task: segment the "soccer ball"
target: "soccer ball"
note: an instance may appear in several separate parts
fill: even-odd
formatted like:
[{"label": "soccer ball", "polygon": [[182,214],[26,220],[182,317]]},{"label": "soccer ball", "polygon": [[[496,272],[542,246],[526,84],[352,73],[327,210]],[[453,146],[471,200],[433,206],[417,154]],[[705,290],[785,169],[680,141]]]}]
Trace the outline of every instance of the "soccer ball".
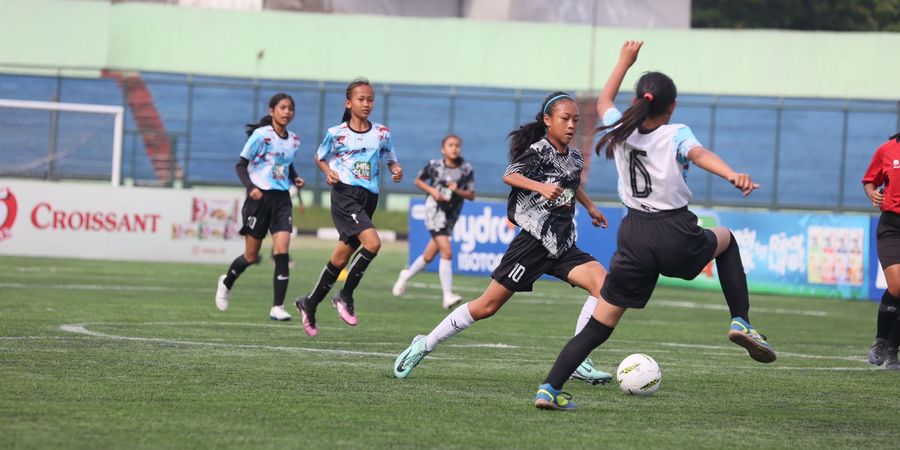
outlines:
[{"label": "soccer ball", "polygon": [[647,396],[651,395],[657,391],[661,382],[661,371],[656,361],[648,355],[638,353],[627,356],[620,364],[617,369],[617,380],[623,392],[634,395],[643,396]]}]

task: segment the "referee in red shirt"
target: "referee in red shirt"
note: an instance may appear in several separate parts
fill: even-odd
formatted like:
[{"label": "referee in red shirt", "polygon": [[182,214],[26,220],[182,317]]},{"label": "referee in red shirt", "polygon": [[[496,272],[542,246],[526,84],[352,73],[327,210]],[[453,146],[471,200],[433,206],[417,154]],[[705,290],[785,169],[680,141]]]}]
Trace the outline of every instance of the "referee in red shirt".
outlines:
[{"label": "referee in red shirt", "polygon": [[877,249],[879,260],[884,271],[888,287],[882,297],[877,317],[876,340],[868,353],[868,361],[874,365],[884,365],[887,370],[900,370],[897,353],[900,342],[900,133],[897,133],[877,149],[862,181],[865,192],[874,207],[880,208],[882,212],[877,229]]}]

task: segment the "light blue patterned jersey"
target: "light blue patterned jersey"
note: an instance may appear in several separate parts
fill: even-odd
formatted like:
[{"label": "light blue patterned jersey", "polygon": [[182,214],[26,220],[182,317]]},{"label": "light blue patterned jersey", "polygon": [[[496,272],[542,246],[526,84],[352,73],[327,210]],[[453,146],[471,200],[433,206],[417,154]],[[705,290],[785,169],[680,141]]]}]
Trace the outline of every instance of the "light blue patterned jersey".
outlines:
[{"label": "light blue patterned jersey", "polygon": [[300,138],[290,130],[286,139],[281,138],[274,130],[272,126],[265,126],[256,129],[247,140],[240,155],[249,161],[248,170],[250,178],[254,185],[262,190],[288,190],[293,181],[289,179],[290,167],[293,162],[295,154],[300,147]]},{"label": "light blue patterned jersey", "polygon": [[329,128],[324,139],[317,152],[317,158],[322,161],[326,161],[331,169],[337,172],[342,183],[353,186],[360,186],[374,193],[379,193],[379,162],[383,160],[387,164],[396,163],[397,159],[392,147],[390,131],[384,125],[372,122],[369,131],[362,133],[352,130],[345,121],[339,125]]}]

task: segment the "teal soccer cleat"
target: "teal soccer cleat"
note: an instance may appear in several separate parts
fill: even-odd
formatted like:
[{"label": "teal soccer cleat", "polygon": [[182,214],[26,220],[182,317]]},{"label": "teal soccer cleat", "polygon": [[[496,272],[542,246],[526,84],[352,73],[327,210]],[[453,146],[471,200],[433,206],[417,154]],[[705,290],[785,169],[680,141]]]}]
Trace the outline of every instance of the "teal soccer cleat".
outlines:
[{"label": "teal soccer cleat", "polygon": [[573,411],[576,407],[576,403],[571,400],[571,395],[563,391],[554,389],[548,382],[540,385],[535,398],[535,407],[541,409],[564,411]]},{"label": "teal soccer cleat", "polygon": [[609,383],[612,379],[612,375],[603,371],[597,370],[594,368],[590,356],[583,361],[571,376],[572,379],[580,380],[593,385],[603,385]]},{"label": "teal soccer cleat", "polygon": [[394,374],[396,378],[407,378],[411,372],[420,362],[430,352],[426,350],[426,342],[427,340],[425,335],[417,335],[412,341],[409,347],[400,354],[395,361],[394,370]]},{"label": "teal soccer cleat", "polygon": [[747,350],[751,358],[759,362],[766,363],[770,363],[776,361],[776,354],[773,348],[767,341],[765,336],[757,332],[750,324],[740,317],[733,317],[728,334],[730,340],[734,343],[743,347]]}]

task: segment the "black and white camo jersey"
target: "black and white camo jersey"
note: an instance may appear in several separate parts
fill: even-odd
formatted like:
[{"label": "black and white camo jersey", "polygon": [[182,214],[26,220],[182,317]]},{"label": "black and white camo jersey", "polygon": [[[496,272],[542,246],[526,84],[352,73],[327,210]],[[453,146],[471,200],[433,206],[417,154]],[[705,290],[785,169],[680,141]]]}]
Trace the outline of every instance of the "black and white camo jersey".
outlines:
[{"label": "black and white camo jersey", "polygon": [[552,257],[556,258],[570,248],[576,241],[577,235],[574,222],[575,204],[575,194],[580,186],[580,177],[584,162],[582,153],[577,149],[570,146],[564,154],[558,152],[548,140],[545,138],[533,144],[509,164],[504,176],[517,173],[535,181],[559,185],[564,191],[557,200],[550,202],[537,192],[517,188],[513,188],[508,199],[507,211],[508,219],[539,240]]},{"label": "black and white camo jersey", "polygon": [[425,223],[427,230],[438,231],[446,228],[452,233],[454,225],[460,214],[464,199],[447,188],[452,183],[456,182],[458,189],[470,191],[474,190],[474,170],[471,165],[460,158],[460,164],[455,167],[448,167],[442,158],[429,161],[418,174],[419,179],[440,191],[443,197],[448,198],[450,202],[437,202],[432,196],[428,196],[425,203]]}]

